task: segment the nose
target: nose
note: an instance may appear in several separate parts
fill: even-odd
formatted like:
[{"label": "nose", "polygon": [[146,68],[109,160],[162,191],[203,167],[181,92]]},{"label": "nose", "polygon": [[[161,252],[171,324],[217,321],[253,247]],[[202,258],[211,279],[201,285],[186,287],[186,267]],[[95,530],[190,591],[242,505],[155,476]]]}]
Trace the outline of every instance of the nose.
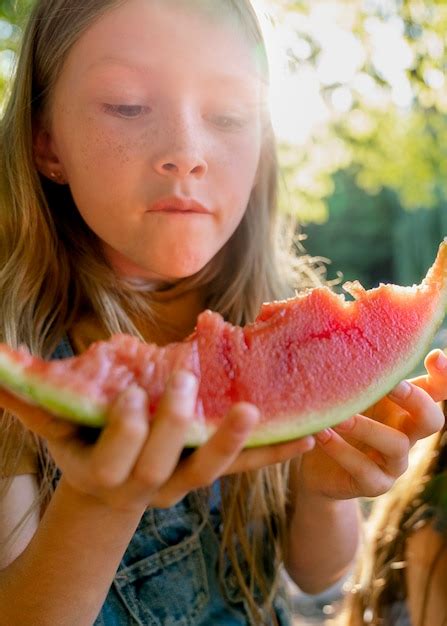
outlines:
[{"label": "nose", "polygon": [[203,155],[204,150],[202,149],[200,139],[200,129],[196,129],[193,124],[187,122],[187,120],[177,120],[177,123],[168,125],[165,129],[163,145],[156,149],[156,153],[153,157],[153,168],[159,175],[175,177],[183,179],[190,177],[197,179],[203,178],[206,174],[208,170],[208,164]]},{"label": "nose", "polygon": [[154,165],[155,172],[165,176],[174,176],[180,178],[184,178],[191,176],[198,179],[203,177],[206,173],[208,168],[206,161],[197,157],[179,154],[172,154],[159,159]]}]

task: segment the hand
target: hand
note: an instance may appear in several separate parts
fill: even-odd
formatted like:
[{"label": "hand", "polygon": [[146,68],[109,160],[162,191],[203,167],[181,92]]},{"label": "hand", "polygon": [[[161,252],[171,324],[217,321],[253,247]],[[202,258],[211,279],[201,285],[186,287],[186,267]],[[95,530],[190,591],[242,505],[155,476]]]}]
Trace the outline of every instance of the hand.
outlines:
[{"label": "hand", "polygon": [[123,393],[111,407],[106,425],[95,443],[88,443],[80,438],[78,427],[68,422],[57,419],[39,408],[31,407],[6,392],[0,390],[0,405],[14,413],[25,426],[47,440],[49,450],[68,483],[79,492],[95,497],[110,507],[128,510],[171,506],[184,497],[189,491],[212,484],[218,477],[233,473],[253,470],[270,464],[283,462],[310,449],[314,444],[313,438],[309,437],[288,443],[243,450],[244,444],[259,420],[259,412],[253,405],[242,403],[234,405],[218,429],[208,441],[186,458],[180,460],[187,432],[196,403],[197,381],[190,373],[180,372],[173,376],[150,425],[147,418],[148,406],[147,396],[143,390],[135,386]]},{"label": "hand", "polygon": [[[413,381],[404,381],[388,396],[379,401],[363,415],[356,415],[332,429],[327,429],[316,436],[317,448],[303,457],[299,467],[293,463],[297,473],[290,484],[295,493],[303,493],[337,499],[378,496],[389,490],[396,480],[407,468],[410,447],[419,439],[426,437],[440,430],[444,424],[444,416],[441,408],[422,387],[420,378]],[[433,371],[432,358],[428,362],[431,374],[426,386],[439,392],[446,379]]]}]

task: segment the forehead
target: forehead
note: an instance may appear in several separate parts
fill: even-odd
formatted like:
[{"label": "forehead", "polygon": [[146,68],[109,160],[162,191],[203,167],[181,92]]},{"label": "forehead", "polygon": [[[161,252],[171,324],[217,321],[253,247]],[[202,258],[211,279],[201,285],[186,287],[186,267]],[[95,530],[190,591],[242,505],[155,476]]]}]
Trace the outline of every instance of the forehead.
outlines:
[{"label": "forehead", "polygon": [[69,53],[65,65],[71,75],[79,77],[104,71],[113,71],[113,66],[142,74],[162,71],[180,79],[188,73],[211,78],[220,76],[236,82],[258,82],[261,77],[261,65],[258,61],[255,43],[249,39],[235,16],[217,9],[222,3],[217,1],[212,9],[204,9],[205,2],[154,0],[128,0],[100,16],[81,36]]}]

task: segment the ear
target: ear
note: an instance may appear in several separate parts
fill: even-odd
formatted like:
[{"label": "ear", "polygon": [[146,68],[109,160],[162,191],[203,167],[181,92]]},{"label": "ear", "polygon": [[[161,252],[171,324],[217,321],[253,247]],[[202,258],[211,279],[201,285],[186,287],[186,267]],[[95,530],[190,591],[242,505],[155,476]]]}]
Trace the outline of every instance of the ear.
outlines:
[{"label": "ear", "polygon": [[43,123],[42,120],[37,120],[34,125],[33,130],[33,149],[34,161],[38,170],[41,174],[54,181],[61,182],[66,180],[65,173],[63,166],[58,157],[52,136],[50,132]]}]

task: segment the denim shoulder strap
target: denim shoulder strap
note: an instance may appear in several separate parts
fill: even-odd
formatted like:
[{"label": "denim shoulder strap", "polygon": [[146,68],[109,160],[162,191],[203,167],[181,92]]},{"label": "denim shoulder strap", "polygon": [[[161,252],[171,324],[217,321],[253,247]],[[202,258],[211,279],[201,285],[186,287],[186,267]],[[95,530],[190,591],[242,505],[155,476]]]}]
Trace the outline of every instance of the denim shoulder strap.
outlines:
[{"label": "denim shoulder strap", "polygon": [[74,352],[67,335],[64,335],[51,356],[51,360],[55,360],[67,358],[75,356]]}]

